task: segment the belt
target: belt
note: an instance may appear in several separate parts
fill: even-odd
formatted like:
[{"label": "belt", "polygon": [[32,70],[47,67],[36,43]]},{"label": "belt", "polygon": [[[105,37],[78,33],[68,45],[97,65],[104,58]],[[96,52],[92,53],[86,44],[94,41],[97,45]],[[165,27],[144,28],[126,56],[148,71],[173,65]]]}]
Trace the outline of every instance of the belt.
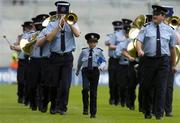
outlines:
[{"label": "belt", "polygon": [[92,69],[88,69],[88,67],[84,67],[81,69],[90,70],[98,69],[98,67],[93,67]]},{"label": "belt", "polygon": [[146,58],[153,59],[157,59],[165,57],[169,57],[168,56],[167,54],[164,54],[160,56],[143,56]]},{"label": "belt", "polygon": [[59,56],[64,56],[71,55],[73,53],[71,52],[67,52],[61,53],[51,52],[52,55]]}]

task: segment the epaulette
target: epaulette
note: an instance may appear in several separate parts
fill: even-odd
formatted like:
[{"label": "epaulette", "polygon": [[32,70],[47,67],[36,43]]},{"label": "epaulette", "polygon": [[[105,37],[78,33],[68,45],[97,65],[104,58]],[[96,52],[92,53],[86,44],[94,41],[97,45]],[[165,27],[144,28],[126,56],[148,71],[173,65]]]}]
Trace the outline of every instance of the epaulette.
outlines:
[{"label": "epaulette", "polygon": [[106,35],[109,37],[112,37],[113,35],[113,33],[111,33]]},{"label": "epaulette", "polygon": [[151,24],[150,23],[150,22],[147,23],[143,25],[145,27]]},{"label": "epaulette", "polygon": [[100,48],[96,48],[98,49],[102,51],[104,50]]},{"label": "epaulette", "polygon": [[83,48],[81,49],[83,50],[89,48],[87,47]]},{"label": "epaulette", "polygon": [[169,25],[170,24],[165,23],[164,24],[168,26],[172,29],[175,30],[175,28],[174,27]]}]

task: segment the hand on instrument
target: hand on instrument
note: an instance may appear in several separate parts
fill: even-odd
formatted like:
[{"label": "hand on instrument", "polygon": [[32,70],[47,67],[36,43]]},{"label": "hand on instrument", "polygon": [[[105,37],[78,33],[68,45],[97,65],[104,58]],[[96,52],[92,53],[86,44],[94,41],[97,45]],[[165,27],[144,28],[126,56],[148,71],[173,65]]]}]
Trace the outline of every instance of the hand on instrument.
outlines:
[{"label": "hand on instrument", "polygon": [[140,50],[138,52],[138,56],[143,57],[144,55],[144,51]]},{"label": "hand on instrument", "polygon": [[176,66],[172,66],[171,69],[173,73],[176,73],[177,71]]},{"label": "hand on instrument", "polygon": [[135,58],[133,57],[129,57],[129,59],[128,57],[129,61],[133,62],[134,60],[135,62]]},{"label": "hand on instrument", "polygon": [[16,48],[14,45],[10,45],[10,49],[13,50],[17,49]]},{"label": "hand on instrument", "polygon": [[59,22],[59,26],[61,29],[65,29],[64,28],[65,21],[64,18],[61,18]]}]

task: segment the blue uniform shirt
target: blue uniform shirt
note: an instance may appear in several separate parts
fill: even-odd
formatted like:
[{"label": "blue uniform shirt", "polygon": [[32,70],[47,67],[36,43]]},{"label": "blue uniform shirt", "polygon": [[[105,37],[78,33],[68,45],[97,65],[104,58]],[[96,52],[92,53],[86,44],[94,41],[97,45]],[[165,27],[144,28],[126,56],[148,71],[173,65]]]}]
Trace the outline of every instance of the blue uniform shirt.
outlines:
[{"label": "blue uniform shirt", "polygon": [[[143,50],[146,56],[156,56],[156,44],[157,46],[156,35],[157,29],[156,25],[152,22],[149,23],[141,29],[137,37],[137,38],[143,45]],[[161,49],[161,54],[163,55],[167,54],[166,55],[170,56],[170,51],[169,47],[174,47],[176,42],[176,36],[174,30],[168,25],[167,25],[162,22],[162,23],[159,24],[160,32]]]},{"label": "blue uniform shirt", "polygon": [[[50,51],[50,44],[51,43],[47,42],[42,46],[41,45],[42,51],[42,57],[49,57],[51,52]],[[47,32],[47,28],[44,28],[40,33],[37,38],[37,40],[41,40],[42,39],[46,36],[48,31]]]},{"label": "blue uniform shirt", "polygon": [[[122,30],[118,30],[120,31],[115,31],[115,32],[111,34],[107,34],[107,36],[105,40],[105,43],[106,45],[109,44],[117,45],[120,41],[124,40],[124,34]],[[109,57],[117,58],[119,56],[116,56],[115,50],[110,50],[108,51]]]},{"label": "blue uniform shirt", "polygon": [[118,57],[119,55],[119,64],[124,65],[130,64],[129,63],[129,62],[128,58],[122,55],[122,51],[127,49],[128,44],[131,42],[131,39],[127,38],[126,39],[122,41],[118,44],[116,49],[115,52]]},{"label": "blue uniform shirt", "polygon": [[[68,24],[66,22],[64,26],[65,32],[65,51],[63,52],[61,49],[61,32],[58,32],[56,36],[52,42],[50,48],[51,52],[61,53],[68,52],[74,51],[76,47],[75,43],[75,39],[73,33],[70,28]],[[51,22],[49,23],[47,27],[48,33],[49,33],[54,29],[58,27],[59,21],[60,20],[55,20],[57,21]],[[73,26],[79,30],[77,23]]]},{"label": "blue uniform shirt", "polygon": [[[96,48],[96,46],[93,50],[92,55],[93,63],[92,61],[92,66],[94,67],[98,67],[104,62],[106,62],[105,58],[103,54],[103,50],[99,48]],[[88,67],[88,61],[90,48],[83,48],[78,60],[78,65],[77,69],[80,70],[81,66],[84,67]]]}]

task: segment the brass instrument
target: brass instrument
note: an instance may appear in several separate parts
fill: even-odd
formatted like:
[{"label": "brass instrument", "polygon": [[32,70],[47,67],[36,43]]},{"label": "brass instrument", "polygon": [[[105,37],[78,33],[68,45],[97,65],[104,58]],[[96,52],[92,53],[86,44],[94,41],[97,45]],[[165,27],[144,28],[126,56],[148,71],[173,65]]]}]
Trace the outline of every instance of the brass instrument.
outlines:
[{"label": "brass instrument", "polygon": [[43,27],[47,27],[47,25],[51,22],[56,20],[58,18],[56,17],[58,16],[55,15],[51,16],[45,19],[42,24]]},{"label": "brass instrument", "polygon": [[134,21],[131,29],[129,32],[129,38],[134,40],[132,41],[134,42],[129,43],[128,46],[127,50],[132,57],[137,58],[136,47],[136,40],[137,42],[136,37],[137,37],[142,26],[145,24],[146,20],[144,15],[142,15],[138,16]]},{"label": "brass instrument", "polygon": [[76,24],[75,23],[78,21],[78,17],[75,13],[71,12],[67,14],[67,16],[66,14],[64,18],[66,22],[70,25]]},{"label": "brass instrument", "polygon": [[166,20],[169,25],[175,29],[180,25],[180,18],[176,16],[173,16],[171,17]]},{"label": "brass instrument", "polygon": [[180,59],[180,47],[177,45],[175,46],[176,50],[176,65],[179,63]]},{"label": "brass instrument", "polygon": [[40,33],[36,33],[31,37],[30,41],[29,41],[25,39],[21,39],[20,42],[20,47],[23,52],[28,55],[30,55],[33,48],[33,45],[36,43],[37,37],[39,34]]},{"label": "brass instrument", "polygon": [[134,20],[131,30],[129,32],[129,37],[134,40],[137,36],[142,26],[145,24],[146,20],[144,15],[140,15]]}]

